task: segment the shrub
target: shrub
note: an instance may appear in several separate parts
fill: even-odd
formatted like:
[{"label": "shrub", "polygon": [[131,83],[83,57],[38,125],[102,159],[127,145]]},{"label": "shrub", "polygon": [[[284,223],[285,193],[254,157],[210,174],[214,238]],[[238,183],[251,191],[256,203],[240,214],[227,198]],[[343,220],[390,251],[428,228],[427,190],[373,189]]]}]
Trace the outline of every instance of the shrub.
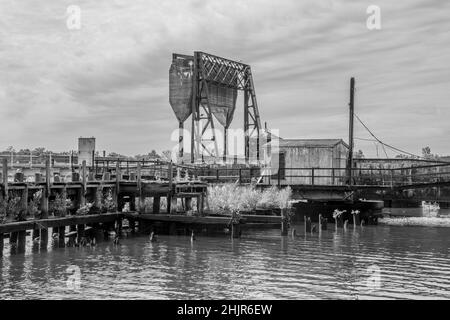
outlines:
[{"label": "shrub", "polygon": [[107,195],[103,198],[102,209],[106,210],[106,212],[114,212],[117,210],[116,205],[114,201],[111,188],[108,191]]},{"label": "shrub", "polygon": [[292,197],[292,190],[289,186],[283,189],[279,190],[278,191],[278,196],[277,194],[278,202],[278,207],[281,209],[287,209],[291,207],[291,203],[290,201]]},{"label": "shrub", "polygon": [[32,199],[29,201],[28,206],[28,215],[35,218],[39,218],[41,213],[40,207],[40,203],[42,196],[42,190],[36,191],[33,195]]},{"label": "shrub", "polygon": [[91,209],[93,206],[93,204],[91,203],[86,203],[85,205],[80,207],[76,212],[77,215],[86,215],[90,213]]},{"label": "shrub", "polygon": [[253,186],[240,186],[232,184],[219,185],[209,187],[208,192],[208,201],[210,209],[211,210],[216,213],[225,214],[247,210],[254,211],[257,207],[269,209],[282,209],[289,208],[291,205],[290,201],[292,196],[292,191],[289,187],[285,189],[280,190],[276,187],[272,187],[263,191],[258,190]]},{"label": "shrub", "polygon": [[271,209],[278,208],[279,201],[278,197],[278,193],[279,191],[277,187],[273,186],[267,189],[265,189],[262,193],[261,198],[258,204],[258,207],[267,209]]},{"label": "shrub", "polygon": [[55,199],[51,204],[50,212],[52,212],[54,216],[57,216],[62,217],[66,216],[67,210],[72,204],[71,200],[67,198],[67,193],[64,189],[61,193],[56,195]]}]

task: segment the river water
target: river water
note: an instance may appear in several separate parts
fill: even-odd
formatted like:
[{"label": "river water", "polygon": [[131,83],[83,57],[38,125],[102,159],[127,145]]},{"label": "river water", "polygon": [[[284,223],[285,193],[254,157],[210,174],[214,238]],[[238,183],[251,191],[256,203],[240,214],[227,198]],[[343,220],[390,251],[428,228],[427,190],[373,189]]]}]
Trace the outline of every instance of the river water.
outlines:
[{"label": "river water", "polygon": [[231,239],[225,236],[210,237],[200,236],[191,244],[190,237],[160,235],[157,242],[151,242],[147,236],[140,236],[123,239],[118,246],[105,241],[94,247],[50,249],[51,244],[46,252],[32,253],[31,243],[24,254],[9,254],[7,242],[4,255],[0,260],[0,299],[380,299],[450,299],[450,228],[371,226],[335,230],[333,225],[329,225],[330,230],[304,235],[303,225],[296,225],[297,236],[280,237],[279,229],[259,230],[245,230],[241,239]]}]

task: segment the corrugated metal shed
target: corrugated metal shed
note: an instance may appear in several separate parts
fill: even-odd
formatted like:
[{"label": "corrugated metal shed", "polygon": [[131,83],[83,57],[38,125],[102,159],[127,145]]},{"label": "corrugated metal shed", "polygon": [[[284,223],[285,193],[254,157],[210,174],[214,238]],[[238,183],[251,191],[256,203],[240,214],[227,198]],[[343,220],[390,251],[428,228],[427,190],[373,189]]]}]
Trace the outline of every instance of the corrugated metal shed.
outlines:
[{"label": "corrugated metal shed", "polygon": [[337,144],[342,143],[347,147],[349,146],[341,139],[280,139],[279,142],[279,146],[282,147],[305,147],[309,148],[320,147],[325,147],[332,148],[336,146]]}]

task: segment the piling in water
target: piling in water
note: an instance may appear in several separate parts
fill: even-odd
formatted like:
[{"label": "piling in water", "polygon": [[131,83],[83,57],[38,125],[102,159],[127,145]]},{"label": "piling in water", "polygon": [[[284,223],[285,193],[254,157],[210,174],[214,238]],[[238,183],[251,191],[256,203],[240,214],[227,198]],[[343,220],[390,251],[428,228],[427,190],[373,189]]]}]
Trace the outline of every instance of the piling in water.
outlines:
[{"label": "piling in water", "polygon": [[320,213],[319,215],[319,230],[327,230],[327,218],[324,218]]},{"label": "piling in water", "polygon": [[19,253],[23,253],[25,252],[26,242],[26,230],[23,230],[18,232],[17,247],[17,252]]},{"label": "piling in water", "polygon": [[289,222],[289,218],[286,207],[285,209],[284,207],[282,210],[281,208],[281,235],[283,236],[287,236],[288,234]]},{"label": "piling in water", "polygon": [[3,233],[0,233],[0,257],[4,256],[3,255],[4,243],[4,237]]},{"label": "piling in water", "polygon": [[311,232],[312,228],[311,230],[311,218],[309,217],[304,216],[305,230],[305,234]]},{"label": "piling in water", "polygon": [[353,213],[353,225],[356,226],[360,225],[361,221],[360,222],[360,217],[359,213]]}]

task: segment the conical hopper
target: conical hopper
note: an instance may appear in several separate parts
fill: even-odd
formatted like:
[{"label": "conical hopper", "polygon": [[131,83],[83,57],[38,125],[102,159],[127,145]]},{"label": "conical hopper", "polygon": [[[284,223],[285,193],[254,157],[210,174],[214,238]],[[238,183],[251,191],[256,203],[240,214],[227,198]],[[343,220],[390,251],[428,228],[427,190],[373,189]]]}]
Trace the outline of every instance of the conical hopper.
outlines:
[{"label": "conical hopper", "polygon": [[190,115],[192,111],[192,77],[193,57],[174,55],[172,63],[169,72],[169,102],[179,122],[184,122]]},{"label": "conical hopper", "polygon": [[238,94],[237,89],[222,86],[216,85],[218,84],[209,83],[208,86],[209,102],[212,113],[222,126],[227,127],[231,124],[233,118],[236,105],[237,95]]}]

